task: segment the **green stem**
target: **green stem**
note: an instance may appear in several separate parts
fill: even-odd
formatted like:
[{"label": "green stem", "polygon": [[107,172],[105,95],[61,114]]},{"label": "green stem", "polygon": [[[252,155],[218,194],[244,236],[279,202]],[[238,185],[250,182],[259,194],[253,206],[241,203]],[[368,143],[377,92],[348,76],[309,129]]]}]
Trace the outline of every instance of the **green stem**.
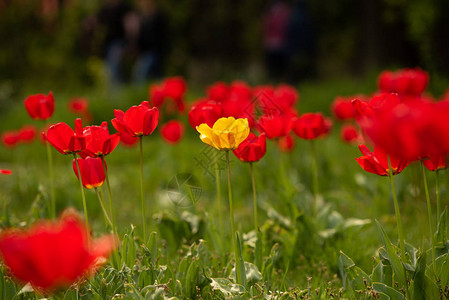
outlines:
[{"label": "green stem", "polygon": [[401,254],[402,259],[405,261],[406,256],[405,255],[405,244],[404,239],[402,222],[399,208],[398,201],[395,188],[393,173],[392,171],[390,157],[388,157],[388,167],[389,177],[391,185],[392,194],[393,196],[394,206],[397,223],[399,241]]},{"label": "green stem", "polygon": [[441,208],[440,197],[440,193],[439,176],[439,170],[437,170],[435,171],[436,179],[436,192],[437,210],[437,224],[441,223],[440,222]]},{"label": "green stem", "polygon": [[315,144],[314,140],[311,140],[311,146],[312,166],[313,186],[313,193],[314,197],[313,210],[312,209],[313,215],[317,215],[317,206],[319,191],[318,170],[316,152]]},{"label": "green stem", "polygon": [[79,164],[77,158],[76,153],[73,153],[73,157],[74,157],[79,177],[79,183],[82,196],[83,207],[84,211],[85,221],[86,227],[86,229],[89,233],[89,224],[88,220],[87,207],[85,195],[83,186],[82,181],[82,176],[80,171]]},{"label": "green stem", "polygon": [[109,217],[105,208],[103,199],[100,195],[98,188],[95,188],[95,191],[96,193],[105,217],[105,219],[109,225],[113,228],[113,225]]},{"label": "green stem", "polygon": [[430,199],[427,181],[425,171],[424,164],[422,160],[421,162],[421,166],[424,185],[424,187],[426,198],[428,215],[431,244],[431,248],[433,267],[433,271],[436,276],[436,267],[435,262],[436,264],[435,253],[434,240],[433,236],[432,215]]},{"label": "green stem", "polygon": [[140,157],[140,184],[141,200],[141,204],[143,228],[143,235],[144,245],[146,242],[146,215],[145,200],[144,196],[143,179],[143,149],[142,136],[139,137]]},{"label": "green stem", "polygon": [[221,193],[220,176],[220,172],[218,162],[218,155],[214,155],[215,165],[215,177],[216,189],[217,193],[216,200],[218,211],[219,222],[220,234],[222,235],[224,234],[223,225],[223,216],[221,198]]},{"label": "green stem", "polygon": [[[54,181],[53,160],[52,156],[50,143],[47,141],[46,142],[47,157],[48,163],[49,172],[50,188],[50,214],[53,219],[56,217],[56,209],[55,198]],[[48,124],[46,121],[46,125]]]},{"label": "green stem", "polygon": [[[112,201],[112,195],[109,178],[105,160],[104,157],[105,156],[101,156],[102,163],[105,174],[106,183],[108,191],[109,202],[109,206],[111,215],[110,221],[111,219],[112,229],[113,233],[117,236],[117,233],[115,223],[113,206]],[[104,199],[103,195],[103,191],[101,188],[101,193],[102,199]]]},{"label": "green stem", "polygon": [[239,255],[238,250],[237,243],[235,235],[235,229],[234,220],[233,207],[232,192],[231,187],[230,170],[229,155],[229,151],[226,151],[227,171],[228,183],[229,203],[230,209],[231,229],[231,233],[233,240],[234,249],[236,265],[235,267],[237,282],[241,278],[240,269],[239,269],[237,260],[239,259]]},{"label": "green stem", "polygon": [[258,215],[257,210],[258,210],[256,193],[256,189],[254,173],[253,166],[253,162],[250,162],[251,177],[252,181],[253,198],[254,212],[254,217],[255,231],[257,234],[258,230]]}]

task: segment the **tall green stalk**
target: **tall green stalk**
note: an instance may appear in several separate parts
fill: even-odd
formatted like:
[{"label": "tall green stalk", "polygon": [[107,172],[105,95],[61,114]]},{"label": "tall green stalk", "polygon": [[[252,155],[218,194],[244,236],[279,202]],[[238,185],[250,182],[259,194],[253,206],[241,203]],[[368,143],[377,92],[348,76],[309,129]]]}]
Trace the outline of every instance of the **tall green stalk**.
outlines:
[{"label": "tall green stalk", "polygon": [[[47,157],[49,173],[50,187],[50,215],[53,220],[56,216],[55,192],[54,185],[54,179],[53,162],[53,158],[52,156],[50,143],[47,140],[45,143],[46,145]],[[48,122],[45,122],[46,126],[47,128],[48,126]]]},{"label": "tall green stalk", "polygon": [[435,173],[436,179],[435,177],[436,183],[436,193],[437,211],[437,224],[441,223],[440,222],[441,211],[440,194],[439,176],[439,170],[436,170]]},{"label": "tall green stalk", "polygon": [[89,230],[89,224],[88,220],[87,207],[85,195],[81,177],[81,174],[78,161],[77,158],[76,153],[73,153],[73,156],[76,164],[77,170],[77,172],[79,176],[79,182],[82,198],[84,213],[85,218],[86,230],[90,231]]},{"label": "tall green stalk", "polygon": [[108,224],[113,228],[113,226],[112,222],[109,217],[105,208],[103,199],[100,195],[98,188],[95,188],[95,191],[99,201],[101,207],[104,214],[105,219]]},{"label": "tall green stalk", "polygon": [[218,209],[219,225],[220,233],[223,237],[224,232],[223,227],[223,215],[221,199],[221,193],[220,176],[220,172],[218,162],[218,155],[215,155],[214,158],[215,169],[215,173],[216,193],[217,191],[216,200],[216,204]]},{"label": "tall green stalk", "polygon": [[426,196],[427,208],[429,223],[429,227],[431,243],[431,248],[433,267],[433,271],[436,276],[436,267],[435,263],[436,263],[435,251],[433,234],[432,217],[432,213],[430,199],[427,181],[425,171],[424,164],[422,160],[421,162],[421,166],[424,185],[425,194]]},{"label": "tall green stalk", "polygon": [[257,234],[258,230],[258,211],[257,213],[258,208],[257,203],[257,199],[256,190],[254,173],[253,166],[253,162],[250,162],[251,177],[252,181],[253,198],[254,212],[254,219],[255,231]]},{"label": "tall green stalk", "polygon": [[398,201],[395,188],[393,173],[392,171],[390,157],[388,157],[388,166],[389,176],[391,187],[393,198],[395,213],[397,224],[399,242],[401,254],[402,259],[405,260],[405,246],[403,230],[402,222],[399,208]]},{"label": "tall green stalk", "polygon": [[146,211],[144,194],[143,181],[143,153],[142,136],[139,137],[140,158],[140,182],[141,202],[142,218],[143,234],[143,238],[145,244],[146,242]]},{"label": "tall green stalk", "polygon": [[314,140],[311,140],[311,146],[312,166],[313,186],[313,194],[314,198],[313,209],[312,208],[313,215],[317,215],[317,206],[319,191],[318,170],[317,160],[315,144]]},{"label": "tall green stalk", "polygon": [[[106,183],[108,192],[109,202],[109,206],[110,210],[111,218],[110,218],[112,226],[112,230],[115,235],[117,235],[116,227],[115,224],[114,211],[112,201],[112,195],[109,178],[105,160],[104,157],[105,156],[101,156],[102,163],[105,174]],[[101,189],[101,194],[103,194],[102,190]],[[103,199],[105,198],[103,197],[102,197]]]},{"label": "tall green stalk", "polygon": [[231,229],[231,233],[233,240],[234,249],[236,265],[235,267],[237,280],[240,284],[239,279],[243,277],[242,276],[240,268],[238,266],[238,260],[240,255],[238,249],[235,233],[236,233],[235,229],[234,220],[233,206],[232,193],[231,184],[230,173],[229,152],[230,151],[226,151],[227,170],[228,184],[228,191],[229,201],[230,211]]}]

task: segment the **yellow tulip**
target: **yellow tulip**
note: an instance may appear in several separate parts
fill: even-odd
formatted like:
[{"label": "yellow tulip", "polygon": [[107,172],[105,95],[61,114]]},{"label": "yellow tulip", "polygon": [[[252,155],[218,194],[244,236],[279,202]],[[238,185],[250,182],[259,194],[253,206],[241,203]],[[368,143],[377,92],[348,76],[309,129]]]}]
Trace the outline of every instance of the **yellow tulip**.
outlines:
[{"label": "yellow tulip", "polygon": [[205,143],[219,150],[223,150],[227,151],[236,149],[240,144],[242,142],[246,139],[250,132],[247,118],[240,118],[236,119],[233,117],[229,117],[227,118],[221,118],[217,120],[211,129],[206,123],[204,123],[196,127],[196,129],[200,134],[200,139]]}]

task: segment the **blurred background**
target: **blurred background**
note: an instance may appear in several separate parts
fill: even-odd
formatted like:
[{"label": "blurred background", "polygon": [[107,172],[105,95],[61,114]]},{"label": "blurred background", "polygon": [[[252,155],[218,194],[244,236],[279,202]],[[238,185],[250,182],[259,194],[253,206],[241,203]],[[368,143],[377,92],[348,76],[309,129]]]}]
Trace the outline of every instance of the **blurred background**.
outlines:
[{"label": "blurred background", "polygon": [[185,77],[189,84],[204,86],[218,80],[231,81],[237,79],[247,80],[251,84],[259,84],[285,82],[295,85],[304,81],[346,76],[355,79],[379,72],[383,68],[421,67],[430,73],[434,91],[441,93],[447,84],[449,73],[449,55],[446,47],[449,31],[449,1],[443,0],[343,0],[337,1],[311,0],[248,0],[244,1],[232,0],[132,0],[0,0],[0,103],[4,104],[14,96],[57,89],[114,88],[123,85],[148,83],[166,76],[180,75]]}]

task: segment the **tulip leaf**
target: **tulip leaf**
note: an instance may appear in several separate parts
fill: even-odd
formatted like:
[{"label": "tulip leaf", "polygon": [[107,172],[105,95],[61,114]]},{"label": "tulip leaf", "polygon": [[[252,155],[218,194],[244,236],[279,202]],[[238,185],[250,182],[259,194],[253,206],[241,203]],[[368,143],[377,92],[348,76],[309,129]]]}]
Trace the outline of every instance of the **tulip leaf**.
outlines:
[{"label": "tulip leaf", "polygon": [[260,271],[262,269],[263,259],[263,249],[264,247],[263,242],[263,238],[262,234],[258,229],[257,234],[257,239],[255,247],[255,264]]},{"label": "tulip leaf", "polygon": [[435,233],[435,239],[434,239],[436,244],[442,244],[446,241],[447,225],[446,227],[447,219],[447,209],[444,209],[443,213],[441,213],[440,220],[437,227],[437,231]]},{"label": "tulip leaf", "polygon": [[338,263],[343,282],[343,286],[346,290],[349,288],[355,291],[361,290],[365,290],[367,286],[371,284],[371,279],[363,270],[356,266],[352,259],[345,254],[340,250],[340,255]]},{"label": "tulip leaf", "polygon": [[226,299],[230,299],[234,296],[235,297],[239,296],[245,293],[245,287],[241,285],[232,283],[230,280],[223,278],[211,278],[212,282],[210,284],[212,288],[212,290],[217,290],[221,292]]},{"label": "tulip leaf", "polygon": [[379,293],[382,293],[388,296],[390,300],[406,300],[406,297],[401,293],[389,286],[385,285],[386,284],[375,282],[377,283],[373,283],[373,290]]},{"label": "tulip leaf", "polygon": [[236,282],[242,286],[246,286],[246,277],[245,266],[242,254],[242,243],[240,234],[237,232],[235,232],[236,245],[235,254],[235,260],[236,278]]},{"label": "tulip leaf", "polygon": [[376,222],[381,238],[386,250],[389,262],[390,262],[392,267],[399,282],[402,286],[406,287],[405,271],[401,261],[399,257],[398,257],[390,240],[377,220],[376,221]]}]

